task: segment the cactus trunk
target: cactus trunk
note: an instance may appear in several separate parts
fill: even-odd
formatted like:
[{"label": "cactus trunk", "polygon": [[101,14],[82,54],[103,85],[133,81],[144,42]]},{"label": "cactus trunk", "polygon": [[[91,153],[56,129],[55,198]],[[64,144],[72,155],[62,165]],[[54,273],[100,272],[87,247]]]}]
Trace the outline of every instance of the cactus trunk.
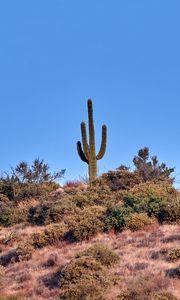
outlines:
[{"label": "cactus trunk", "polygon": [[89,179],[90,183],[92,182],[96,179],[97,175],[97,161],[95,157],[92,157],[89,162]]},{"label": "cactus trunk", "polygon": [[95,134],[93,116],[93,111],[92,100],[88,99],[88,111],[89,131],[89,146],[87,140],[86,124],[83,121],[81,124],[81,128],[82,140],[83,150],[80,141],[78,141],[77,146],[78,153],[81,159],[82,160],[88,164],[89,168],[89,179],[90,185],[96,179],[97,175],[97,160],[99,160],[104,156],[106,148],[107,130],[106,126],[104,125],[103,124],[102,131],[102,140],[100,149],[98,155],[96,155],[95,142]]}]

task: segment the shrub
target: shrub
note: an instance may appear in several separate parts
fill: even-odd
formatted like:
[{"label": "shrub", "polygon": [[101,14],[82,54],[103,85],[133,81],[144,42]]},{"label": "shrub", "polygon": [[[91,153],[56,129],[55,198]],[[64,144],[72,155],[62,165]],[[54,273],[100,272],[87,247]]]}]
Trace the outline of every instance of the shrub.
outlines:
[{"label": "shrub", "polygon": [[1,193],[8,197],[9,200],[20,200],[29,197],[38,196],[48,192],[52,191],[60,185],[55,181],[62,177],[63,173],[62,171],[58,172],[51,173],[49,170],[49,165],[43,161],[45,160],[35,159],[30,167],[25,161],[20,162],[15,168],[11,168],[11,173],[5,176],[0,178],[0,193]]},{"label": "shrub", "polygon": [[34,233],[32,236],[32,243],[35,248],[38,247],[36,248],[41,248],[48,245],[49,243],[48,237],[46,236],[45,231],[38,233]]},{"label": "shrub", "polygon": [[107,207],[111,207],[117,202],[116,197],[116,195],[112,193],[111,189],[109,188],[107,184],[104,184],[101,180],[97,179],[93,185],[88,188],[86,193],[88,196],[88,198],[90,203],[94,203],[94,205],[99,205]]},{"label": "shrub", "polygon": [[14,168],[12,168],[12,175],[14,179],[18,182],[22,184],[25,183],[35,183],[39,184],[44,183],[48,183],[55,182],[55,180],[61,178],[62,176],[62,171],[53,173],[52,174],[49,170],[49,165],[45,163],[43,159],[42,160],[38,158],[33,161],[33,162],[31,166],[29,166],[27,162],[23,161],[22,161]]},{"label": "shrub", "polygon": [[125,218],[125,228],[129,229],[133,231],[135,231],[143,228],[147,225],[153,224],[152,223],[152,219],[148,217],[149,216],[145,213],[134,213],[127,216]]},{"label": "shrub", "polygon": [[92,247],[80,253],[76,256],[76,258],[87,257],[91,256],[92,257],[97,261],[101,263],[101,264],[105,266],[109,266],[113,265],[119,260],[119,256],[113,251],[108,248],[107,246],[101,244],[97,244]]},{"label": "shrub", "polygon": [[5,268],[4,267],[0,265],[0,288],[3,288],[5,279]]},{"label": "shrub", "polygon": [[1,240],[4,245],[7,245],[12,246],[16,241],[16,243],[20,241],[20,235],[18,235],[15,231],[14,233],[13,231],[9,233],[5,236],[6,237]]},{"label": "shrub", "polygon": [[105,220],[105,228],[108,230],[114,229],[117,230],[122,230],[125,224],[125,218],[133,212],[133,210],[129,207],[127,207],[127,208],[122,205],[118,205],[111,209],[108,215]]},{"label": "shrub", "polygon": [[27,210],[21,210],[16,207],[13,205],[9,205],[9,207],[5,207],[5,208],[1,210],[0,219],[0,223],[1,225],[6,227],[15,225],[16,224],[27,221]]},{"label": "shrub", "polygon": [[67,225],[62,222],[63,223],[50,225],[42,232],[38,233],[34,233],[32,237],[33,242],[32,242],[34,246],[40,248],[48,245],[52,245],[59,242],[59,241],[64,239],[65,233],[66,233],[68,229]]},{"label": "shrub", "polygon": [[33,224],[41,225],[61,222],[68,215],[74,215],[77,211],[78,210],[74,203],[68,199],[62,198],[62,199],[53,203],[54,202],[48,202],[42,203],[35,207],[31,207],[29,211],[29,222]]},{"label": "shrub", "polygon": [[95,280],[87,281],[79,280],[79,283],[75,284],[69,284],[66,288],[61,294],[59,299],[62,300],[77,300],[81,299],[86,300],[90,300],[94,299],[99,300],[105,300],[104,295],[104,290],[97,284]]},{"label": "shrub", "polygon": [[159,216],[161,221],[167,222],[170,223],[180,223],[180,196],[178,192],[174,197],[172,197],[168,203],[164,208],[163,213]]},{"label": "shrub", "polygon": [[11,263],[23,261],[27,261],[31,259],[32,258],[32,254],[34,250],[31,244],[27,242],[24,244],[23,244],[12,250],[11,250],[2,256],[0,258],[0,265],[4,266],[5,267],[9,264]]},{"label": "shrub", "polygon": [[73,203],[78,207],[80,208],[84,208],[90,206],[99,205],[107,207],[112,206],[116,200],[116,195],[112,193],[112,192],[109,187],[101,178],[98,178],[94,181],[93,186],[89,186],[86,184],[81,183],[78,187],[71,187],[65,188],[64,199],[67,199]]},{"label": "shrub", "polygon": [[160,164],[156,156],[149,158],[149,149],[146,147],[143,148],[138,151],[138,155],[134,157],[133,162],[135,166],[135,173],[137,173],[145,182],[148,181],[160,182],[161,181],[168,181],[169,183],[173,183],[174,179],[170,175],[174,172],[174,168],[168,168],[164,162]]},{"label": "shrub", "polygon": [[175,249],[171,249],[168,255],[169,260],[173,261],[176,260],[180,259],[180,248],[173,248]]},{"label": "shrub", "polygon": [[129,282],[127,288],[121,292],[119,296],[115,299],[120,300],[143,300],[147,299],[148,300],[152,300],[154,295],[158,293],[167,286],[167,281],[162,277],[145,275],[147,276],[143,276],[136,278],[136,279]]},{"label": "shrub", "polygon": [[140,184],[142,181],[141,177],[137,174],[128,170],[128,169],[129,168],[125,169],[120,168],[115,171],[110,171],[102,175],[102,180],[109,186],[110,190],[114,191],[123,190],[128,190],[136,185]]},{"label": "shrub", "polygon": [[127,291],[123,291],[116,299],[117,300],[145,300],[143,299],[150,300],[179,300],[176,297],[171,294],[167,292],[161,292],[152,296],[150,292],[149,297],[143,298],[144,297],[143,294],[139,294],[137,291],[129,290],[125,290]]},{"label": "shrub", "polygon": [[155,216],[161,221],[164,219],[165,215],[165,211],[167,208],[171,200],[175,195],[175,189],[171,187],[171,186],[164,183],[165,184],[157,184],[149,182],[150,183],[144,183],[137,186],[128,191],[124,197],[124,202],[126,207],[131,207],[134,211],[135,212],[145,212],[150,216]]},{"label": "shrub", "polygon": [[15,262],[26,261],[30,260],[32,258],[32,254],[34,250],[31,244],[27,243],[26,243],[22,245],[17,248],[16,247],[15,254],[15,258],[14,260]]},{"label": "shrub", "polygon": [[133,290],[127,290],[129,289],[122,291],[116,298],[115,300],[141,300],[138,298],[139,296],[137,292]]},{"label": "shrub", "polygon": [[152,299],[153,300],[178,300],[175,296],[168,292],[162,292],[160,293],[159,293],[155,295],[154,296]]},{"label": "shrub", "polygon": [[18,215],[16,213],[15,209],[12,207],[6,207],[6,208],[2,210],[0,217],[0,224],[4,226],[11,226],[17,223],[18,219]]},{"label": "shrub", "polygon": [[49,182],[51,183],[27,183],[22,185],[20,190],[18,194],[15,198],[16,201],[19,201],[27,198],[39,198],[43,196],[43,197],[47,195],[51,192],[59,188],[59,184],[52,182],[53,183]]},{"label": "shrub", "polygon": [[109,277],[108,273],[104,267],[92,257],[80,257],[82,258],[77,258],[73,260],[63,268],[60,271],[60,287],[64,289],[64,294],[61,299],[96,299],[95,296],[98,295],[97,299],[101,299],[100,294],[102,297],[102,292],[110,285],[111,281]]},{"label": "shrub", "polygon": [[10,200],[16,199],[14,198],[19,194],[21,187],[17,180],[12,176],[7,175],[5,178],[3,177],[0,178],[0,193],[2,194]]},{"label": "shrub", "polygon": [[106,208],[99,206],[93,206],[84,209],[74,216],[70,217],[67,221],[70,229],[69,233],[69,237],[74,239],[78,241],[90,238],[92,236],[97,233],[102,231],[104,227],[104,221]]},{"label": "shrub", "polygon": [[86,206],[93,205],[93,203],[89,198],[87,194],[88,193],[84,193],[77,191],[77,192],[70,196],[70,201],[72,201],[72,205],[73,204],[82,209],[86,207]]},{"label": "shrub", "polygon": [[9,201],[8,197],[1,193],[0,194],[0,210],[4,208],[3,207],[9,204]]}]

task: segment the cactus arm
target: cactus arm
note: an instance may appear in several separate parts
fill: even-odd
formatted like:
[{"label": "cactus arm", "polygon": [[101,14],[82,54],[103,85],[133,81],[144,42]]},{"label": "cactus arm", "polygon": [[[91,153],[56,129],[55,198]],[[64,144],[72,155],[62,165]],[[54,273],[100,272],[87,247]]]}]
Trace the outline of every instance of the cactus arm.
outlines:
[{"label": "cactus arm", "polygon": [[83,148],[85,156],[87,159],[88,161],[89,159],[89,148],[87,140],[86,124],[83,122],[81,124],[81,130],[82,140]]},{"label": "cactus arm", "polygon": [[82,149],[81,143],[79,140],[77,143],[77,150],[79,157],[80,155],[81,160],[87,163],[88,164],[89,163]]},{"label": "cactus arm", "polygon": [[104,155],[106,150],[107,138],[107,129],[106,125],[103,125],[102,128],[102,139],[101,146],[99,152],[96,157],[97,160],[103,159],[102,158]]}]

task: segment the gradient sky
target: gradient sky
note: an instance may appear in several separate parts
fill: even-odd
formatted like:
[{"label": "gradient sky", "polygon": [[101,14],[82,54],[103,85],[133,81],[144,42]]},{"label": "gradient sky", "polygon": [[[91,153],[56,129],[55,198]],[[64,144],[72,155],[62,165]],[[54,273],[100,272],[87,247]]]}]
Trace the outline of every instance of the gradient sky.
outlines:
[{"label": "gradient sky", "polygon": [[132,167],[132,158],[141,147],[148,146],[152,155],[157,154],[160,161],[176,167],[176,184],[180,186],[180,45],[180,0],[174,0],[63,0],[0,0],[0,7],[0,137],[1,142],[0,151],[0,172],[8,171],[10,166],[14,166],[23,159],[30,163],[36,157],[44,158],[50,165],[52,170],[66,169],[66,175],[65,180],[76,179],[87,174],[87,166],[79,158],[76,152],[76,141],[80,139],[80,121],[87,121],[87,113],[86,102],[89,97],[93,98],[97,146],[97,151],[99,146],[101,137],[101,125],[106,122],[108,129],[108,146],[106,155],[99,163],[99,173],[118,167],[121,163]]}]

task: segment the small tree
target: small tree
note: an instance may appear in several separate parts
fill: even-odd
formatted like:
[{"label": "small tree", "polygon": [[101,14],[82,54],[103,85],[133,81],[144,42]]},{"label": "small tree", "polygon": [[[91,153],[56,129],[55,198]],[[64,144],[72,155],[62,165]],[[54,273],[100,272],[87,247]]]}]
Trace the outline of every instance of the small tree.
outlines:
[{"label": "small tree", "polygon": [[166,181],[166,180],[172,183],[173,183],[174,179],[172,176],[171,178],[171,176],[175,169],[173,168],[168,168],[164,162],[160,164],[157,158],[157,156],[153,156],[149,159],[149,148],[145,147],[138,151],[138,155],[134,157],[133,162],[135,166],[135,171],[145,182],[150,180],[157,181]]},{"label": "small tree", "polygon": [[16,181],[22,184],[25,183],[36,183],[38,184],[51,182],[55,181],[63,176],[63,172],[62,170],[58,172],[51,173],[49,170],[49,165],[45,163],[43,159],[41,160],[38,158],[33,161],[33,162],[32,166],[30,166],[24,161],[20,162],[15,168],[16,169],[11,168],[13,177],[17,180]]},{"label": "small tree", "polygon": [[22,195],[26,196],[32,194],[33,196],[39,193],[42,186],[47,187],[51,185],[52,189],[57,188],[57,184],[56,181],[61,178],[64,174],[65,170],[62,170],[58,172],[51,173],[49,169],[49,165],[44,162],[45,161],[38,158],[33,161],[30,167],[27,162],[21,161],[15,168],[11,168],[11,174],[6,174],[0,178],[0,193],[5,195],[11,200],[16,199],[20,194],[23,199]]}]

